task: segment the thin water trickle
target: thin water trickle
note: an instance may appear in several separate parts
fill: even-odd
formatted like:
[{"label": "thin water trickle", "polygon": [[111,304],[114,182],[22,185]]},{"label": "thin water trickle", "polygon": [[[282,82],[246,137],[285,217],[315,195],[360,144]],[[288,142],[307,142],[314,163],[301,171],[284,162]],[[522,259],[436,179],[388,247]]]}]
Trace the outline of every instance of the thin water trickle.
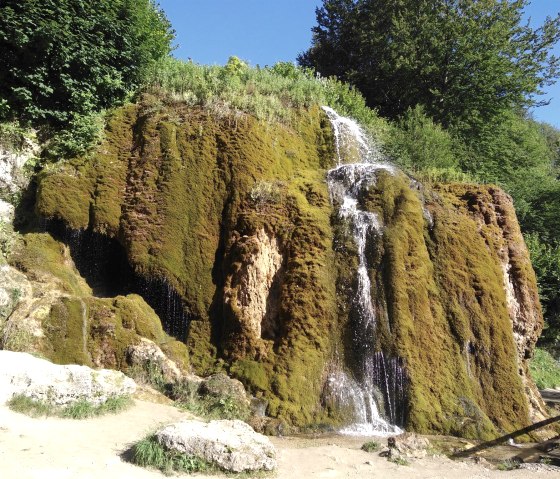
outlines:
[{"label": "thin water trickle", "polygon": [[[381,152],[355,121],[340,116],[331,108],[323,107],[331,122],[334,134],[337,157],[337,166],[326,173],[331,200],[338,209],[338,216],[347,223],[357,248],[358,266],[356,273],[357,285],[353,305],[357,314],[353,335],[361,352],[356,379],[341,371],[329,378],[330,387],[340,404],[352,407],[355,412],[355,423],[343,429],[340,433],[359,435],[390,435],[402,432],[394,423],[404,421],[398,406],[403,400],[406,380],[404,370],[397,359],[388,359],[379,351],[375,352],[372,345],[376,324],[376,316],[371,294],[371,285],[366,254],[367,240],[377,235],[382,235],[382,220],[374,213],[360,209],[359,194],[375,183],[379,171],[384,170],[394,174],[394,167],[386,162]],[[381,417],[378,404],[382,399],[386,418]]]},{"label": "thin water trickle", "polygon": [[87,306],[84,300],[80,299],[81,306],[82,312],[82,345],[84,356],[88,356],[87,340],[88,334],[88,311]]}]

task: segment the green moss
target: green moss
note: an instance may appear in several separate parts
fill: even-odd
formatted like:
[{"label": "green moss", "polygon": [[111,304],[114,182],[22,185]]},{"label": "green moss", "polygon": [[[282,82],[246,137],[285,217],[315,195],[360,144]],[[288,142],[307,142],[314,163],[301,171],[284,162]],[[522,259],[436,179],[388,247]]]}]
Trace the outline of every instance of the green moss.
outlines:
[{"label": "green moss", "polygon": [[44,321],[43,326],[46,336],[48,347],[49,348],[43,351],[50,360],[58,364],[82,364],[90,366],[92,365],[88,352],[88,341],[87,320],[88,316],[87,305],[83,300],[76,298],[62,298],[52,306],[48,318]]},{"label": "green moss", "polygon": [[[96,154],[41,174],[36,210],[48,218],[61,218],[69,227],[88,227],[116,238],[125,249],[128,262],[142,277],[166,279],[183,299],[187,315],[192,319],[186,346],[164,335],[157,317],[138,296],[88,300],[90,335],[87,346],[93,362],[123,367],[126,347],[140,336],[151,338],[183,366],[187,364],[187,348],[191,366],[204,375],[224,368],[243,381],[250,390],[267,400],[269,413],[288,423],[300,426],[340,423],[345,413],[321,406],[321,395],[327,366],[338,352],[350,368],[354,362],[348,327],[357,261],[355,248],[345,226],[333,214],[324,176],[333,159],[333,139],[329,123],[319,108],[295,111],[290,125],[265,124],[250,116],[219,116],[145,95],[138,104],[115,111],[103,144]],[[501,254],[517,241],[511,231],[516,222],[513,210],[500,202],[493,189],[463,185],[434,186],[435,191],[419,191],[405,175],[380,173],[377,183],[359,199],[363,207],[379,214],[384,223],[384,234],[367,244],[373,298],[379,315],[374,347],[390,356],[402,358],[410,379],[408,393],[408,427],[421,432],[438,432],[484,438],[528,424],[528,409],[521,384],[504,290]],[[264,233],[277,242],[282,259],[272,305],[268,305],[274,327],[267,335],[259,334],[253,320],[237,302],[240,275],[258,252],[257,235]],[[535,277],[525,256],[511,254],[512,276],[532,296]],[[66,314],[75,317],[79,308],[71,302],[51,315],[55,324]],[[78,323],[75,319],[68,335],[78,341]],[[489,218],[487,211],[493,203],[500,211]],[[423,210],[429,210],[435,222],[430,226]],[[63,187],[69,193],[58,197],[54,191]]]},{"label": "green moss", "polygon": [[270,385],[269,380],[271,373],[270,366],[251,360],[240,360],[235,362],[230,371],[232,375],[243,382],[252,386],[255,390],[251,391],[253,394],[270,390]]},{"label": "green moss", "polygon": [[78,296],[91,294],[91,290],[86,283],[79,275],[74,267],[67,247],[47,234],[28,234],[23,237],[21,244],[13,251],[9,260],[11,264],[27,274],[29,278],[43,282],[55,282],[65,293],[78,295]]},{"label": "green moss", "polygon": [[[329,355],[330,341],[328,333],[335,321],[335,290],[332,282],[334,263],[331,251],[330,209],[324,174],[334,152],[329,122],[318,108],[294,113],[293,126],[264,124],[249,116],[220,118],[179,105],[162,105],[158,99],[145,95],[138,105],[117,111],[110,122],[105,141],[97,153],[88,158],[41,175],[36,209],[45,217],[63,218],[69,227],[90,227],[98,232],[115,236],[125,248],[130,264],[145,277],[165,277],[182,297],[192,320],[188,342],[191,362],[199,373],[209,373],[221,367],[217,357],[221,354],[235,367],[235,361],[257,361],[279,378],[288,378],[282,412],[290,421],[300,424],[310,423],[320,413],[319,396],[323,366]],[[286,260],[286,268],[278,321],[281,325],[279,337],[272,341],[254,337],[233,310],[222,311],[223,287],[242,252],[236,250],[235,238],[253,234],[262,228],[279,238]],[[259,182],[274,183],[280,192],[275,204],[251,200],[251,192]],[[240,368],[248,385],[273,400],[276,395],[260,374]],[[53,189],[72,176],[78,180],[69,187],[71,198],[55,201]],[[116,338],[108,349],[121,351]],[[133,314],[134,308],[129,307],[126,314]]]},{"label": "green moss", "polygon": [[[508,246],[502,230],[511,227],[505,222],[481,222],[470,213],[464,193],[445,196],[423,192],[431,199],[423,207],[421,197],[404,176],[381,173],[377,183],[362,200],[365,207],[381,215],[385,225],[383,238],[370,252],[372,282],[378,309],[377,347],[390,354],[403,358],[409,378],[408,427],[423,433],[440,432],[468,437],[491,438],[497,430],[510,431],[528,424],[528,407],[519,375],[511,322],[507,308],[500,251]],[[490,209],[497,201],[480,189],[480,203]],[[433,218],[433,225],[428,224],[424,212],[427,206]]]}]

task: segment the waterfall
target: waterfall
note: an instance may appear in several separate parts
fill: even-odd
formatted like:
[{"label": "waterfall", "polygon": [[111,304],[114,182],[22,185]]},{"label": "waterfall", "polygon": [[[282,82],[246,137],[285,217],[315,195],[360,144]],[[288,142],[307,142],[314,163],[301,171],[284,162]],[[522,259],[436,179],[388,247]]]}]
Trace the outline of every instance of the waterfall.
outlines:
[{"label": "waterfall", "polygon": [[[347,223],[357,249],[358,263],[356,274],[357,285],[352,306],[356,314],[356,321],[352,326],[353,346],[358,353],[358,364],[353,375],[341,369],[328,377],[329,388],[340,405],[354,409],[355,423],[343,429],[341,433],[361,435],[389,435],[403,432],[393,423],[404,423],[403,408],[398,406],[404,401],[406,377],[401,362],[396,358],[386,358],[382,351],[375,351],[373,344],[376,327],[376,314],[371,295],[371,287],[366,252],[367,239],[382,234],[382,220],[374,213],[360,209],[359,194],[375,183],[378,172],[384,170],[393,173],[395,168],[386,162],[381,152],[355,121],[340,116],[331,108],[323,107],[332,124],[337,157],[337,166],[326,173],[332,203],[338,207],[338,217]],[[382,403],[385,419],[379,412]]]}]

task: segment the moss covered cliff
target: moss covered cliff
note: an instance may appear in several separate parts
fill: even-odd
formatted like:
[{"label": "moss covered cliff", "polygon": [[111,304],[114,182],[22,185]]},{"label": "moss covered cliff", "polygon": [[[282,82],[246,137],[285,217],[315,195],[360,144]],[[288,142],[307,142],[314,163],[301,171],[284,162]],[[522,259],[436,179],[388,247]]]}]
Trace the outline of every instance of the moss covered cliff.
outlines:
[{"label": "moss covered cliff", "polygon": [[[383,218],[384,232],[372,260],[372,275],[375,279],[381,321],[379,339],[380,347],[405,360],[409,381],[409,426],[423,432],[438,431],[462,436],[490,437],[496,430],[509,431],[529,423],[529,412],[537,414],[541,405],[529,404],[525,389],[531,387],[526,375],[526,363],[542,327],[542,322],[535,280],[510,198],[497,188],[473,185],[441,185],[429,191],[404,176],[382,173],[365,197],[364,203]],[[514,335],[511,330],[524,332]]]},{"label": "moss covered cliff", "polygon": [[[243,381],[253,394],[268,400],[268,414],[298,426],[341,423],[346,411],[329,408],[321,394],[334,362],[351,372],[356,352],[351,340],[352,315],[348,305],[355,289],[353,274],[357,264],[356,252],[344,223],[335,215],[325,179],[334,157],[334,139],[328,119],[319,108],[298,111],[291,125],[265,124],[246,114],[222,116],[145,95],[137,104],[118,109],[110,118],[104,142],[95,154],[45,169],[39,176],[36,211],[66,244],[69,232],[81,231],[98,240],[97,257],[124,257],[127,271],[109,296],[134,292],[144,296],[160,315],[164,329],[189,347],[182,360],[202,375],[223,367]],[[362,207],[383,219],[383,230],[368,241],[367,256],[378,325],[370,347],[400,361],[407,375],[405,424],[414,430],[483,437],[525,426],[540,404],[527,400],[533,387],[525,365],[542,325],[535,280],[510,199],[497,188],[466,185],[442,185],[427,189],[401,174],[379,173],[376,181],[359,195]],[[74,300],[67,298],[50,310],[53,352],[62,361],[93,361],[93,351],[53,341],[64,323],[66,337],[79,336],[84,307],[96,325],[89,338],[99,351],[120,351],[133,332],[165,344],[164,332],[154,330],[154,314],[137,295]],[[182,327],[175,327],[171,317],[179,307]],[[174,304],[159,309],[162,295]],[[119,354],[109,360],[118,366]]]}]

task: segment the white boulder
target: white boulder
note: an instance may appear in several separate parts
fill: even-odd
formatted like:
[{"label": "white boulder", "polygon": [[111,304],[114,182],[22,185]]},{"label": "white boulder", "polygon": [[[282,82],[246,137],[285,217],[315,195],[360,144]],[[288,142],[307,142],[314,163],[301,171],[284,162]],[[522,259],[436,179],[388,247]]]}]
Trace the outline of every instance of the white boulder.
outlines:
[{"label": "white boulder", "polygon": [[137,388],[134,381],[118,371],[104,369],[100,370],[94,370],[86,366],[70,365],[57,365],[26,353],[7,351],[0,351],[0,404],[4,404],[16,395],[24,395],[33,399],[47,402],[57,405],[64,405],[76,402],[80,400],[86,400],[96,405],[104,403],[109,398],[133,394]]},{"label": "white boulder", "polygon": [[267,437],[256,432],[247,424],[238,420],[226,420],[212,421],[208,423],[194,420],[189,420],[167,426],[156,434],[157,439],[165,448],[200,458],[225,470],[237,472],[263,470],[272,471],[276,466],[275,456],[276,452],[274,447]]}]

